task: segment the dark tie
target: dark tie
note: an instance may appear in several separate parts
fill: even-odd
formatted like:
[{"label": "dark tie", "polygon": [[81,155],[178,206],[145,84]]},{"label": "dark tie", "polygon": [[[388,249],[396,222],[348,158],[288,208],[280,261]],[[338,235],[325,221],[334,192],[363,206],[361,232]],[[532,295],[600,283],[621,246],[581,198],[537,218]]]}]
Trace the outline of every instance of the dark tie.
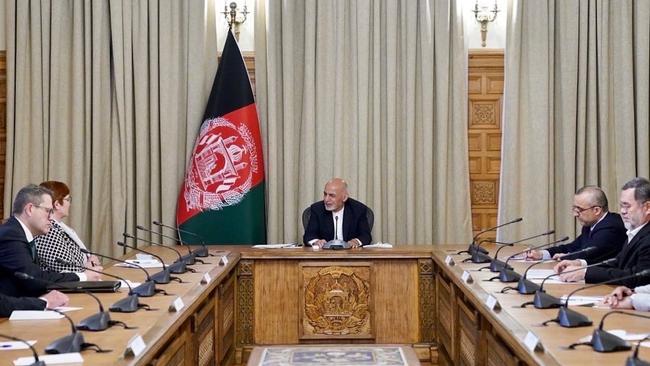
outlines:
[{"label": "dark tie", "polygon": [[30,255],[33,261],[35,262],[37,257],[36,253],[36,249],[35,242],[33,239],[32,241],[28,242],[27,247],[30,253]]}]

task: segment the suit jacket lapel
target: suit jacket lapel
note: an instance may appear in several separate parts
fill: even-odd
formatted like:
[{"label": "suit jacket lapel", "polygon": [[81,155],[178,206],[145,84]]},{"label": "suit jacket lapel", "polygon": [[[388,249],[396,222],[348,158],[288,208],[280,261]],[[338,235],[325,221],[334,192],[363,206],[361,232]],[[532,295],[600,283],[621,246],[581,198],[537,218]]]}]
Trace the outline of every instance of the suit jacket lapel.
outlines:
[{"label": "suit jacket lapel", "polygon": [[625,268],[627,263],[630,258],[630,254],[635,252],[636,248],[642,239],[650,233],[650,223],[648,223],[633,237],[632,241],[624,245],[623,249],[620,254],[621,263],[621,268]]}]

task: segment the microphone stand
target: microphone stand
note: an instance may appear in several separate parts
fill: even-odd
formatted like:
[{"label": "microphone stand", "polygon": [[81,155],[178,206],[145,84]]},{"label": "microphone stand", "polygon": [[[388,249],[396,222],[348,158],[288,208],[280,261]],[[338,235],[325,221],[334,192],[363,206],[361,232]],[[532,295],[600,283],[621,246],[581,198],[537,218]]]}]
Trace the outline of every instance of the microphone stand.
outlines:
[{"label": "microphone stand", "polygon": [[82,333],[77,330],[71,318],[63,312],[55,309],[50,309],[64,316],[70,324],[71,328],[71,334],[65,336],[52,341],[45,349],[45,353],[50,354],[57,354],[81,352],[86,349],[93,348],[98,353],[104,353],[113,351],[111,350],[103,350],[98,345],[91,343],[86,343]]},{"label": "microphone stand", "polygon": [[181,254],[177,250],[156,242],[138,237],[125,233],[126,236],[135,240],[140,240],[144,241],[153,245],[159,246],[174,251],[178,256],[178,260],[177,260],[169,266],[169,271],[174,274],[182,274],[188,271],[195,273],[196,271],[190,268],[187,268],[186,264],[183,260]]},{"label": "microphone stand", "polygon": [[[188,254],[182,255],[180,259],[187,265],[194,265],[198,261],[204,265],[206,263],[199,259],[197,260],[195,255],[192,250],[189,246],[187,246],[188,250]],[[173,240],[178,243],[182,246],[186,246],[176,238],[160,233],[156,232],[141,225],[137,225],[135,230],[139,230],[143,231],[148,232],[154,235],[158,235],[165,238]]]},{"label": "microphone stand", "polygon": [[646,340],[650,339],[650,335],[649,335],[644,338],[638,343],[632,356],[629,356],[626,361],[625,366],[650,366],[650,362],[647,362],[642,360],[638,358],[639,349],[641,344],[642,343]]},{"label": "microphone stand", "polygon": [[523,220],[521,217],[510,221],[503,224],[498,225],[494,227],[482,230],[473,237],[472,242],[469,246],[467,250],[457,252],[456,254],[458,255],[466,253],[471,254],[476,251],[481,251],[484,255],[489,253],[485,248],[477,247],[476,242],[479,236],[487,232],[493,231],[504,226],[519,222]]},{"label": "microphone stand", "polygon": [[631,275],[621,277],[594,284],[587,286],[581,287],[573,291],[568,295],[564,304],[559,309],[557,317],[543,322],[542,325],[546,325],[550,322],[556,322],[561,326],[570,328],[588,326],[592,325],[593,323],[589,318],[573,310],[569,309],[568,305],[571,296],[577,292],[586,289],[623,280],[629,279],[650,274],[650,269],[646,269]]},{"label": "microphone stand", "polygon": [[134,263],[130,263],[120,259],[97,253],[91,252],[85,249],[80,249],[84,254],[91,255],[95,255],[99,257],[127,264],[129,266],[133,266],[140,269],[145,273],[146,277],[146,281],[141,284],[133,289],[133,293],[137,294],[140,297],[152,297],[157,293],[161,293],[165,295],[169,295],[165,290],[156,288],[156,283],[151,278],[148,272],[143,267],[138,264]]},{"label": "microphone stand", "polygon": [[157,284],[167,284],[174,280],[180,283],[185,283],[179,277],[171,276],[170,273],[169,268],[167,268],[162,258],[154,253],[143,250],[133,246],[131,246],[123,242],[118,241],[116,244],[125,248],[127,248],[150,255],[158,259],[162,263],[163,270],[152,275],[151,274],[151,279]]},{"label": "microphone stand", "polygon": [[153,224],[158,226],[167,228],[176,231],[178,237],[180,242],[183,242],[182,238],[181,233],[191,235],[200,240],[201,248],[194,250],[194,252],[197,257],[202,257],[215,256],[214,254],[210,254],[208,249],[202,237],[190,231],[184,230],[179,227],[171,226],[172,225],[167,225],[159,221],[152,221]]},{"label": "microphone stand", "polygon": [[134,312],[142,308],[148,311],[158,310],[152,308],[148,305],[139,303],[139,299],[138,295],[134,293],[132,288],[128,281],[122,277],[104,272],[98,271],[91,268],[74,264],[63,260],[57,257],[57,262],[68,266],[72,266],[85,269],[86,270],[100,274],[115,278],[122,281],[126,284],[129,289],[129,292],[126,298],[118,301],[110,306],[109,310],[113,312],[118,312],[129,313]]},{"label": "microphone stand", "polygon": [[[490,264],[489,268],[491,272],[499,272],[502,268],[506,268],[512,270],[513,268],[504,262],[497,259],[500,251],[507,246],[512,246],[519,243],[537,238],[543,236],[551,235],[555,233],[555,230],[550,230],[546,232],[522,239],[509,243],[493,242],[504,246],[499,247],[496,252],[494,258]],[[478,270],[481,270],[488,267],[483,267]]]},{"label": "microphone stand", "polygon": [[508,263],[512,258],[516,256],[527,252],[527,251],[539,249],[545,247],[551,246],[560,242],[568,240],[568,235],[562,239],[536,246],[514,254],[510,255],[507,259],[505,263],[503,268],[499,271],[499,275],[491,278],[487,281],[491,281],[498,278],[501,282],[509,283],[510,282],[518,282],[521,277],[518,273],[513,270],[508,269]]},{"label": "microphone stand", "polygon": [[578,346],[584,345],[588,345],[598,352],[607,352],[626,351],[631,349],[631,347],[627,341],[607,331],[603,330],[604,322],[607,317],[613,314],[621,314],[641,318],[650,319],[650,316],[646,316],[639,314],[618,310],[607,312],[602,318],[598,328],[595,328],[592,334],[591,340],[587,342],[574,343],[568,346],[569,349],[573,349]]},{"label": "microphone stand", "polygon": [[[546,281],[552,277],[559,276],[561,273],[552,273],[544,278],[539,288],[535,293],[533,301],[528,301],[519,306],[523,308],[529,305],[533,304],[535,308],[540,309],[559,308],[562,304],[562,300],[554,296],[547,294],[544,290],[544,285]],[[606,264],[614,261],[616,258],[611,258],[606,260],[583,267],[577,268],[569,271],[561,272],[564,273],[570,273],[582,270],[595,266]]]},{"label": "microphone stand", "polygon": [[14,341],[21,342],[27,345],[32,352],[33,357],[35,361],[28,366],[46,366],[45,362],[41,360],[39,360],[38,354],[32,345],[28,342],[22,339],[2,334],[0,334],[0,338],[3,338]]}]

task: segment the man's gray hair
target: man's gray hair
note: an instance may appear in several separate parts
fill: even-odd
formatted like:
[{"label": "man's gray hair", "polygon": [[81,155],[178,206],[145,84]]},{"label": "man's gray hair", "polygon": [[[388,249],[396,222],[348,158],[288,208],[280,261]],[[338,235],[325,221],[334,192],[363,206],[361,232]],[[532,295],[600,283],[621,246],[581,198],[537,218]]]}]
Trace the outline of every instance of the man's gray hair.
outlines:
[{"label": "man's gray hair", "polygon": [[650,201],[650,182],[648,179],[641,177],[635,177],[623,185],[622,190],[625,190],[633,188],[635,189],[634,194],[635,199],[638,203],[642,203],[646,201]]},{"label": "man's gray hair", "polygon": [[43,201],[42,196],[46,194],[52,196],[52,192],[48,189],[34,184],[29,184],[19,190],[14,200],[12,210],[12,214],[16,215],[20,214],[28,203],[31,203],[35,205],[40,205]]}]

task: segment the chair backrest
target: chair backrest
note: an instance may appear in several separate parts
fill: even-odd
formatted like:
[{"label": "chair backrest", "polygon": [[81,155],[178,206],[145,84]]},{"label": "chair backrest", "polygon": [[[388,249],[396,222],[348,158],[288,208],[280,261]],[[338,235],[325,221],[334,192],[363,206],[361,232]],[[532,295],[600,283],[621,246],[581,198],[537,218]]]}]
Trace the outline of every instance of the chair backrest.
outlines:
[{"label": "chair backrest", "polygon": [[[308,224],[310,217],[311,213],[310,211],[310,207],[307,207],[302,213],[302,219],[303,229],[305,230]],[[369,227],[371,231],[372,231],[374,224],[374,213],[371,208],[367,207],[366,206],[367,210],[366,215]]]},{"label": "chair backrest", "polygon": [[306,230],[310,217],[311,214],[310,207],[309,205],[303,212],[302,215],[302,219],[303,229]]}]

